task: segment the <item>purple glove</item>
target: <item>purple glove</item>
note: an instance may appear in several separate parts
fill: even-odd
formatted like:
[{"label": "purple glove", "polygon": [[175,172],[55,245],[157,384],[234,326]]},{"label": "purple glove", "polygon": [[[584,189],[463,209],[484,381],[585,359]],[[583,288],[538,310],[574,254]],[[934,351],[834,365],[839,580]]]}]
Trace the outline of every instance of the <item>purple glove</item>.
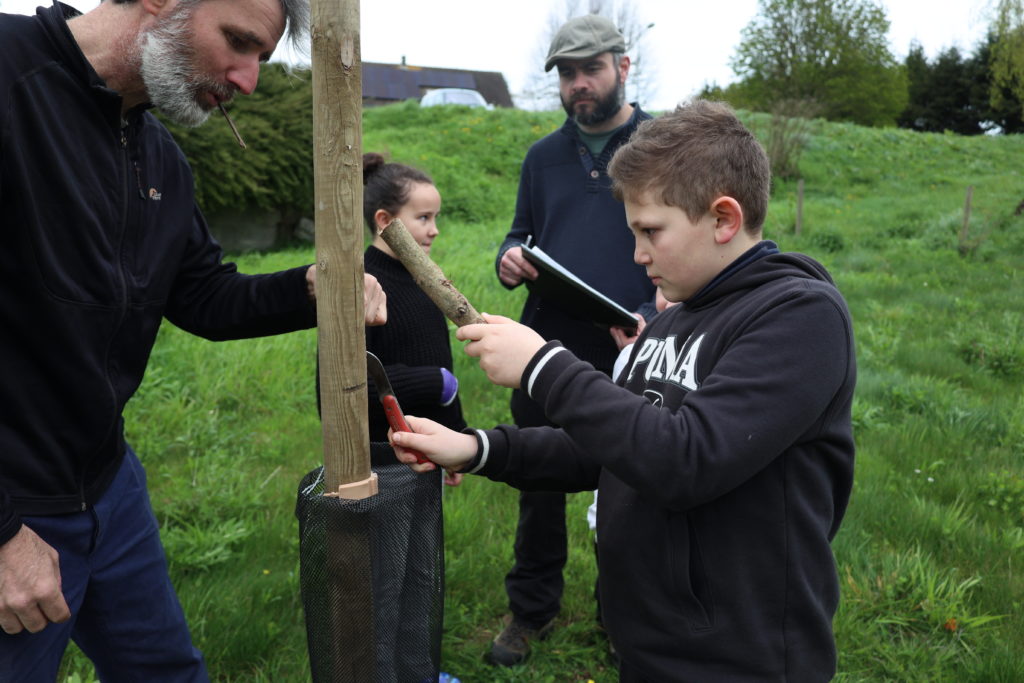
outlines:
[{"label": "purple glove", "polygon": [[447,368],[440,368],[442,379],[441,406],[449,406],[454,400],[458,391],[458,380]]}]

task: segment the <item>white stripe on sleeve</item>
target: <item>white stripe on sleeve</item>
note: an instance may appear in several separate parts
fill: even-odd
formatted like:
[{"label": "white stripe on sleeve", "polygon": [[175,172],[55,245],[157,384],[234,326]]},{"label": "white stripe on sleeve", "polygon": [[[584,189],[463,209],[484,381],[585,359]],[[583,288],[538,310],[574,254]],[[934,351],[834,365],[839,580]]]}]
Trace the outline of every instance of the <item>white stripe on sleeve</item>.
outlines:
[{"label": "white stripe on sleeve", "polygon": [[565,347],[557,346],[548,351],[537,364],[530,376],[527,386],[527,394],[532,400],[533,396],[532,390],[535,381],[541,370],[552,357],[557,353],[566,350]]},{"label": "white stripe on sleeve", "polygon": [[485,466],[487,462],[489,454],[489,440],[486,434],[483,430],[477,429],[476,431],[480,438],[482,451],[480,456],[480,460],[476,467],[466,473],[472,474],[477,472]]}]

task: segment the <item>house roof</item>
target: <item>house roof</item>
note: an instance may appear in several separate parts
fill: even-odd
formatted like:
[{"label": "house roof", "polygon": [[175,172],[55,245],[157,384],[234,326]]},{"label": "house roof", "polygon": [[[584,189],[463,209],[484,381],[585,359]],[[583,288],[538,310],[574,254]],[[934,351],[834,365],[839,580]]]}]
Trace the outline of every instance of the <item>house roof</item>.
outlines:
[{"label": "house roof", "polygon": [[403,101],[410,98],[417,99],[430,90],[443,87],[466,88],[479,91],[488,103],[502,107],[514,107],[504,75],[499,72],[474,71],[446,68],[362,62],[362,92],[364,100],[383,101]]}]

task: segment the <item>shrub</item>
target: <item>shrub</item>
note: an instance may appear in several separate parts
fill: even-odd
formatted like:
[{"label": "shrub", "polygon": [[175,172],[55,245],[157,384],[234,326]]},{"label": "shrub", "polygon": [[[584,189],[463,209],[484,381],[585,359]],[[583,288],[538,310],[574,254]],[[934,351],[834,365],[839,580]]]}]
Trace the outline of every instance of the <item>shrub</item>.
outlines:
[{"label": "shrub", "polygon": [[784,180],[800,177],[799,162],[812,130],[812,119],[820,113],[822,108],[812,99],[783,99],[773,105],[769,123],[767,141],[765,146],[770,161],[773,176]]}]

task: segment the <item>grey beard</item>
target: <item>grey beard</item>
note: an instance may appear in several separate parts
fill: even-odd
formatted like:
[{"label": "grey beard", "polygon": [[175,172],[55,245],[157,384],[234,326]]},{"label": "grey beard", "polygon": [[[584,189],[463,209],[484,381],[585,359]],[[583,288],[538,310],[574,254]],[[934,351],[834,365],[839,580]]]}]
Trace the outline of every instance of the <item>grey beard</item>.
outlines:
[{"label": "grey beard", "polygon": [[[206,80],[198,75],[192,63],[193,52],[189,47],[188,21],[190,10],[180,10],[140,37],[140,73],[148,95],[149,101],[175,123],[190,127],[199,126],[207,120],[211,112],[200,105],[197,95]],[[215,84],[211,89],[218,90]]]}]

